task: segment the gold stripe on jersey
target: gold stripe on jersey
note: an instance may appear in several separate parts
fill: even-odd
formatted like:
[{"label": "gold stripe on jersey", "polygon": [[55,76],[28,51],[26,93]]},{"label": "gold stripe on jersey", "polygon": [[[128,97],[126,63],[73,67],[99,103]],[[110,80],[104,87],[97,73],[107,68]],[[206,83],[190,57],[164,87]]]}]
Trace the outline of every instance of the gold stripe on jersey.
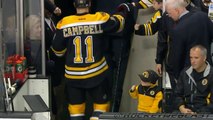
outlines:
[{"label": "gold stripe on jersey", "polygon": [[85,103],[81,103],[83,104],[78,104],[74,105],[70,104],[69,103],[68,108],[70,115],[70,116],[74,117],[74,116],[78,117],[76,116],[84,116],[85,108]]},{"label": "gold stripe on jersey", "polygon": [[149,8],[148,7],[143,1],[139,1],[139,3],[143,9]]},{"label": "gold stripe on jersey", "polygon": [[102,73],[108,69],[108,64],[106,62],[105,58],[102,58],[102,60],[89,66],[85,67],[71,67],[65,66],[65,77],[71,79],[85,79],[93,77],[98,75]]},{"label": "gold stripe on jersey", "polygon": [[122,31],[124,27],[125,19],[124,20],[123,16],[119,15],[112,15],[115,17],[119,20],[120,25],[118,26],[120,26],[117,32],[118,32]]},{"label": "gold stripe on jersey", "polygon": [[209,93],[206,99],[207,101],[208,106],[210,103],[210,101],[211,93]]},{"label": "gold stripe on jersey", "polygon": [[106,103],[101,104],[95,103],[93,105],[94,111],[97,112],[108,112],[109,111],[110,103],[108,102]]},{"label": "gold stripe on jersey", "polygon": [[151,32],[150,29],[150,24],[147,24],[147,28],[148,34],[149,36]]},{"label": "gold stripe on jersey", "polygon": [[144,24],[145,31],[145,35],[148,35],[147,28],[147,24]]},{"label": "gold stripe on jersey", "polygon": [[149,31],[148,24],[145,24],[146,28],[145,27],[146,35],[149,35]]},{"label": "gold stripe on jersey", "polygon": [[84,71],[95,68],[99,66],[105,62],[106,62],[106,60],[104,56],[100,61],[93,64],[89,66],[85,67],[70,67],[66,65],[65,64],[65,69],[69,71]]},{"label": "gold stripe on jersey", "polygon": [[154,0],[140,0],[139,3],[143,9],[149,8],[150,7],[154,5],[152,5],[153,1]]},{"label": "gold stripe on jersey", "polygon": [[66,48],[60,51],[56,51],[55,48],[54,50],[52,46],[51,48],[56,55],[59,56],[63,56],[65,53],[67,49]]},{"label": "gold stripe on jersey", "polygon": [[150,4],[153,4],[153,0],[148,0]]},{"label": "gold stripe on jersey", "polygon": [[73,15],[65,17],[60,21],[58,22],[57,27],[59,29],[61,29],[72,26],[83,25],[89,23],[94,22],[94,25],[97,21],[97,23],[99,22],[103,23],[101,22],[106,22],[110,17],[111,16],[107,13],[103,12],[97,12],[94,14],[87,14],[79,16],[80,15]]},{"label": "gold stripe on jersey", "polygon": [[93,73],[86,75],[79,76],[75,75],[69,75],[65,73],[65,77],[71,79],[80,79],[78,80],[90,78],[98,75],[102,73],[108,69],[108,65],[106,66],[100,70],[94,73]]},{"label": "gold stripe on jersey", "polygon": [[151,22],[155,23],[157,20],[161,18],[161,12],[159,11],[157,11],[151,19]]},{"label": "gold stripe on jersey", "polygon": [[149,35],[150,35],[154,34],[152,33],[152,29],[150,24],[148,24]]}]

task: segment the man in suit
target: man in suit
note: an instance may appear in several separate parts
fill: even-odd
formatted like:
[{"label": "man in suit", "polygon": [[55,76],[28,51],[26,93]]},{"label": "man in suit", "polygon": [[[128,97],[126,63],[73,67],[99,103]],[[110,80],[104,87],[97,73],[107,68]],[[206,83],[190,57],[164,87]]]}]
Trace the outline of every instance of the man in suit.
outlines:
[{"label": "man in suit", "polygon": [[62,78],[62,77],[64,73],[64,58],[60,58],[56,57],[52,50],[51,51],[50,47],[52,43],[53,37],[54,37],[56,28],[55,29],[55,24],[51,18],[52,17],[52,13],[46,9],[45,10],[45,39],[46,57],[46,70],[47,76],[50,76],[51,80],[52,102],[52,112],[55,116],[57,113],[56,97],[56,93],[54,92],[54,88],[60,85]]}]

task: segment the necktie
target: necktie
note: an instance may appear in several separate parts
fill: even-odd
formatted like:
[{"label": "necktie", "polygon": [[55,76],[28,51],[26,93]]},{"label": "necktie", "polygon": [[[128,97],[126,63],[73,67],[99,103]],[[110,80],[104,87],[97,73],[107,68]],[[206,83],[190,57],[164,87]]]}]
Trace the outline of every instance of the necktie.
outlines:
[{"label": "necktie", "polygon": [[52,31],[55,32],[57,30],[55,28],[52,20],[50,20],[50,26]]}]

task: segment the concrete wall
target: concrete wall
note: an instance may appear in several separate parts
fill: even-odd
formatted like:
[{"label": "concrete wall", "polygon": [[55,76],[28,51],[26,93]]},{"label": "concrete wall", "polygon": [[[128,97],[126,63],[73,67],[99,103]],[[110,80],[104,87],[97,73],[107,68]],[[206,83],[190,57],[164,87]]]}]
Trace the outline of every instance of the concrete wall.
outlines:
[{"label": "concrete wall", "polygon": [[[140,80],[137,74],[147,69],[154,69],[155,71],[155,58],[156,54],[157,38],[156,39],[157,34],[157,32],[155,35],[151,36],[142,36],[134,35],[130,53],[129,61],[126,73],[123,89],[123,93],[121,102],[120,111],[121,112],[136,112],[137,110],[137,100],[131,98],[128,91],[134,83],[135,84],[140,84]],[[139,11],[138,16],[137,23],[141,23],[139,24],[145,23],[150,19],[155,11],[151,8],[143,10],[141,10]]]}]

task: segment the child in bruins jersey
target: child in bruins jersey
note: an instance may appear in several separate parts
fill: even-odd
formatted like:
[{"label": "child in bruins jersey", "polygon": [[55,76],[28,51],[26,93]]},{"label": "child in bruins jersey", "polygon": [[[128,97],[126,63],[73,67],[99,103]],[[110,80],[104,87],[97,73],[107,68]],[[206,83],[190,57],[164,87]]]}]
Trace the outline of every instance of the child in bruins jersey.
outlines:
[{"label": "child in bruins jersey", "polygon": [[138,110],[139,112],[150,113],[154,113],[161,112],[161,104],[160,104],[163,98],[163,95],[160,87],[156,84],[159,77],[157,73],[155,71],[151,70],[147,70],[140,74],[139,73],[140,80],[141,78],[141,83],[138,85],[133,85],[129,91],[131,97],[138,100]]}]

